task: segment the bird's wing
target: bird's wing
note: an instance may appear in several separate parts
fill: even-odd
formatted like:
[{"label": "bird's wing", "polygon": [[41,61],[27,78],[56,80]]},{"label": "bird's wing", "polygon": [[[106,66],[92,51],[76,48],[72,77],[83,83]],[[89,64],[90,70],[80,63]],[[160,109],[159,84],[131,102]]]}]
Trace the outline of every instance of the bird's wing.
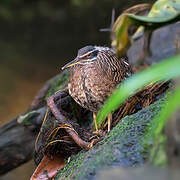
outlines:
[{"label": "bird's wing", "polygon": [[106,74],[109,79],[115,82],[121,83],[119,82],[121,82],[127,78],[132,75],[132,69],[128,62],[127,58],[124,58],[118,59],[113,52],[109,50],[110,51],[106,51],[99,53],[98,58],[102,58],[101,59],[100,63]]}]

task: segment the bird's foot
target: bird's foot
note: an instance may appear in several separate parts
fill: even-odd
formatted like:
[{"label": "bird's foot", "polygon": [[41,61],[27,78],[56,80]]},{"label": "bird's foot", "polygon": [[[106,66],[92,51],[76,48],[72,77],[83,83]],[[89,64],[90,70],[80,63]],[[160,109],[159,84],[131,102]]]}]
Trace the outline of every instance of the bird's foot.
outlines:
[{"label": "bird's foot", "polygon": [[97,132],[93,132],[94,135],[89,138],[90,144],[89,142],[88,148],[90,149],[91,148],[97,143],[102,140],[103,135],[101,134],[103,133],[98,133],[101,131]]},{"label": "bird's foot", "polygon": [[94,135],[89,138],[89,141],[92,141],[97,139],[100,140],[103,136],[104,138],[105,132],[101,130],[97,130],[99,131],[94,131],[93,134]]},{"label": "bird's foot", "polygon": [[88,146],[89,150],[90,149],[97,143],[102,139],[100,138],[96,139],[92,139]]},{"label": "bird's foot", "polygon": [[106,136],[104,135],[107,133],[104,133],[106,132],[101,129],[97,129],[99,130],[93,132],[94,135],[100,137]]}]

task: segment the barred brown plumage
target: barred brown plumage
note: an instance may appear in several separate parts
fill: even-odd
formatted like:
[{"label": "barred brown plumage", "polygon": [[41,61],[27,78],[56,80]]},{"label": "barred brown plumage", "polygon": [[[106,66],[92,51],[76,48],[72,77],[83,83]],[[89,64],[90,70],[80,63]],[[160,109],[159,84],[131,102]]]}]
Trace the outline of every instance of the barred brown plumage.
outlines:
[{"label": "barred brown plumage", "polygon": [[62,69],[69,68],[70,66],[70,78],[68,86],[70,95],[74,98],[73,99],[83,107],[95,113],[100,109],[107,98],[113,92],[117,85],[127,78],[127,77],[131,76],[132,72],[131,66],[128,63],[125,58],[118,59],[115,55],[114,51],[107,47],[93,46],[86,46],[78,51],[78,55],[74,60],[63,67]]}]

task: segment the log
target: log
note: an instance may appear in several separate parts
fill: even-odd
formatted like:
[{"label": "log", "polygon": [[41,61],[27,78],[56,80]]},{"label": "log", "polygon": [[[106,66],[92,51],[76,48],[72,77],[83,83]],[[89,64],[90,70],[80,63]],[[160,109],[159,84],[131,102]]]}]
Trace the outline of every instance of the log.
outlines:
[{"label": "log", "polygon": [[59,74],[47,81],[37,94],[34,99],[30,106],[26,112],[18,116],[7,123],[1,126],[0,127],[0,175],[4,174],[13,169],[28,161],[32,158],[34,151],[34,146],[37,135],[39,132],[45,113],[47,109],[46,102],[46,96],[49,95],[54,94],[54,92],[62,88],[66,85],[68,77],[68,72],[64,72]]},{"label": "log", "polygon": [[[33,154],[34,150],[34,143],[37,135],[39,131],[40,127],[44,114],[46,110],[46,106],[42,108],[36,111],[35,110],[33,115],[32,112],[29,117],[31,121],[26,122],[26,124],[21,123],[23,124],[18,123],[18,119],[22,119],[22,116],[17,117],[12,120],[4,125],[3,124],[0,128],[0,175],[4,174],[11,170],[32,159]],[[27,117],[26,117],[28,120],[28,115]]]}]

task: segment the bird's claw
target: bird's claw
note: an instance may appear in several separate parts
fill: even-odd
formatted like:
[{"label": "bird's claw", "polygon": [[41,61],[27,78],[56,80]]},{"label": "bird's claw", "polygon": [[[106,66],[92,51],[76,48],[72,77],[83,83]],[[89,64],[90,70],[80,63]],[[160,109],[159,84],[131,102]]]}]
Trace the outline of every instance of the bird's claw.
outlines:
[{"label": "bird's claw", "polygon": [[89,149],[91,149],[94,145],[100,141],[100,137],[99,139],[95,139],[91,140],[91,141],[88,146]]},{"label": "bird's claw", "polygon": [[91,137],[94,137],[95,136],[99,138],[100,137],[106,136],[104,135],[106,134],[105,131],[101,130],[97,130],[99,131],[95,131],[93,132],[94,136]]}]

